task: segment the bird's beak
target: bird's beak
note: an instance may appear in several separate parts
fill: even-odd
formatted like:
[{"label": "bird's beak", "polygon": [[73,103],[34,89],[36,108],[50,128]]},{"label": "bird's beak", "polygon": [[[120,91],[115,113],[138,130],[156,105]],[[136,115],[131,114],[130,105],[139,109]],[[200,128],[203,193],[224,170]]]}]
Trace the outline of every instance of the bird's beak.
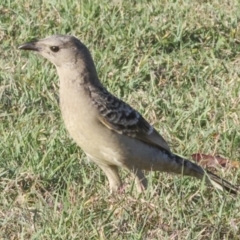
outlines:
[{"label": "bird's beak", "polygon": [[31,42],[25,43],[19,46],[18,49],[22,50],[26,50],[39,51],[40,49],[40,48],[37,43],[39,41],[33,41]]}]

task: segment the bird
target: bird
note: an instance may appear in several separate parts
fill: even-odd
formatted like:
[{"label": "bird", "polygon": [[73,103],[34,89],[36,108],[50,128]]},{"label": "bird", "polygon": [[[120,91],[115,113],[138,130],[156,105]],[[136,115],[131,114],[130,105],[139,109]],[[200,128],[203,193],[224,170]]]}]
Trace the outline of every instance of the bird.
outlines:
[{"label": "bird", "polygon": [[77,144],[85,153],[89,160],[97,164],[104,172],[108,180],[111,193],[117,192],[124,186],[119,174],[119,168],[127,169],[134,177],[138,192],[143,192],[147,187],[147,180],[144,174],[143,170],[165,172],[179,174],[193,177],[207,181],[217,188],[235,194],[239,193],[239,188],[209,171],[205,170],[199,165],[172,152],[168,144],[152,125],[137,111],[129,105],[109,92],[103,85],[99,79],[95,65],[89,49],[75,36],[57,34],[45,38],[24,43],[17,49],[34,51],[51,62],[56,68],[60,82],[59,89],[60,108],[64,124],[69,134]]}]

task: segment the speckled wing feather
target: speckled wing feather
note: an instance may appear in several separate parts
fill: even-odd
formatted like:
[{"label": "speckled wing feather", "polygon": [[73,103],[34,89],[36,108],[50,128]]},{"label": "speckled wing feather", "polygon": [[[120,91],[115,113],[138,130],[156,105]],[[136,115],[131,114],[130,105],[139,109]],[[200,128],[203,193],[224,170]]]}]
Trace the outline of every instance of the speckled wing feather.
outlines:
[{"label": "speckled wing feather", "polygon": [[99,111],[99,119],[105,126],[114,131],[120,134],[124,134],[130,137],[135,138],[147,143],[170,151],[169,146],[159,133],[134,109],[124,102],[120,100],[111,94],[105,89],[103,87],[90,90],[90,94],[94,105],[96,106]]}]

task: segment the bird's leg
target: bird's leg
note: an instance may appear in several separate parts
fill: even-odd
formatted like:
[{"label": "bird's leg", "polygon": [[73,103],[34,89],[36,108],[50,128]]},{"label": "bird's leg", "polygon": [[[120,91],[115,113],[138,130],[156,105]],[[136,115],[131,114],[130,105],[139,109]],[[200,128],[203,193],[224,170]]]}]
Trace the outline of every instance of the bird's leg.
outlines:
[{"label": "bird's leg", "polygon": [[121,189],[122,185],[121,179],[118,172],[118,167],[114,165],[110,165],[104,164],[99,163],[99,159],[98,159],[94,157],[89,154],[86,154],[89,160],[95,162],[103,171],[106,175],[108,179],[111,193],[119,191]]},{"label": "bird's leg", "polygon": [[142,171],[139,169],[134,169],[133,171],[132,169],[133,176],[134,174],[135,181],[137,188],[138,192],[143,192],[147,187],[147,180],[144,175]]},{"label": "bird's leg", "polygon": [[109,182],[110,188],[111,193],[115,192],[121,189],[122,184],[118,171],[118,167],[113,165],[102,165],[98,164],[101,169],[103,170],[107,177]]}]

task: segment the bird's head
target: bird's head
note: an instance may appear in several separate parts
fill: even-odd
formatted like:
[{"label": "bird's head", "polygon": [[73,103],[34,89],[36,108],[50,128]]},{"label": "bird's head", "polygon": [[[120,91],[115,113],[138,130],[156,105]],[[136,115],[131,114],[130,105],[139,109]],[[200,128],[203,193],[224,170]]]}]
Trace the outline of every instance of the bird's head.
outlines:
[{"label": "bird's head", "polygon": [[77,80],[76,84],[81,82],[88,83],[93,83],[101,85],[97,75],[96,68],[90,53],[87,47],[79,40],[76,37],[68,35],[54,35],[46,38],[25,43],[18,47],[22,50],[30,50],[35,51],[47,59],[56,66],[60,79],[64,79]]},{"label": "bird's head", "polygon": [[35,51],[47,59],[51,62],[57,67],[70,66],[77,62],[79,57],[82,58],[91,58],[90,54],[86,46],[73,36],[67,35],[52,35],[54,36],[46,37],[46,38],[25,43],[20,46],[19,45],[19,49],[24,50],[30,50]]}]

